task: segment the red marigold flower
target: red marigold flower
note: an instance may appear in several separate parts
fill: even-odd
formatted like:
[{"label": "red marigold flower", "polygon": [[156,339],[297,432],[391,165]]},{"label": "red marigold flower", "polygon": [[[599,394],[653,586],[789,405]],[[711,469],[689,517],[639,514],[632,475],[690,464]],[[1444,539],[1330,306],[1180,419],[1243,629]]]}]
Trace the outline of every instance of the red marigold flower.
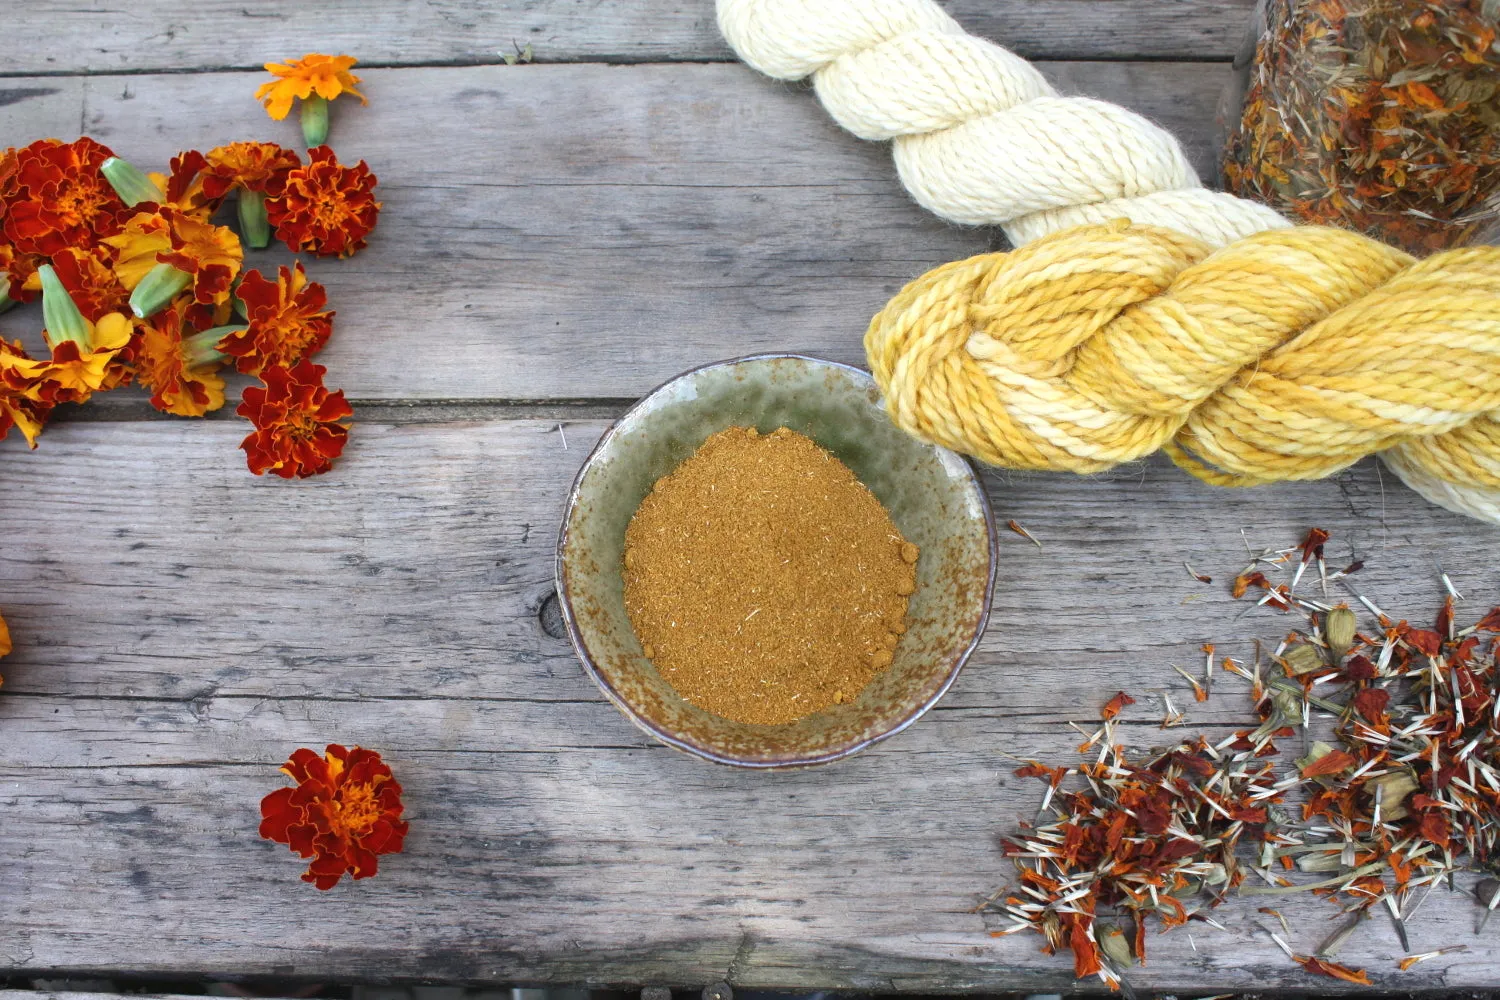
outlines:
[{"label": "red marigold flower", "polygon": [[248,324],[246,329],[229,334],[219,345],[220,350],[234,357],[240,373],[258,374],[268,366],[290,367],[321,350],[331,335],[334,312],[324,310],[327,296],[322,285],[308,281],[300,263],[294,263],[293,268],[281,267],[276,281],[268,280],[255,270],[247,272],[236,293],[245,306]]},{"label": "red marigold flower", "polygon": [[286,844],[302,858],[314,858],[301,879],[324,891],[336,885],[346,872],[356,880],[377,875],[379,854],[401,853],[409,824],[403,820],[402,788],[378,753],[357,746],[352,749],[330,743],[323,758],[307,747],[296,750],[281,770],[298,783],[295,788],[281,788],[265,796],[261,803],[260,836],[273,842]]},{"label": "red marigold flower", "polygon": [[266,206],[269,220],[277,236],[294,251],[305,251],[321,256],[349,256],[366,246],[365,237],[374,229],[381,204],[372,196],[378,180],[363,160],[353,167],[339,165],[332,150],[325,145],[308,150],[309,163],[288,173],[284,190],[280,196],[268,199]]},{"label": "red marigold flower", "polygon": [[132,213],[100,172],[99,166],[114,153],[86,136],[68,145],[52,139],[41,140],[16,151],[13,177],[7,182],[13,193],[6,199],[4,235],[18,252],[51,255],[71,246],[89,247],[99,238],[116,234]]},{"label": "red marigold flower", "polygon": [[180,300],[162,310],[145,323],[136,358],[136,379],[142,385],[152,390],[151,404],[160,411],[186,416],[199,417],[224,405],[224,380],[216,373],[222,366],[222,357],[193,338],[191,327],[185,327],[188,303]]},{"label": "red marigold flower", "polygon": [[232,190],[239,188],[273,196],[279,195],[284,187],[287,175],[292,170],[301,166],[301,159],[295,150],[285,148],[273,143],[255,142],[237,142],[215,148],[207,154],[203,184],[205,193],[212,199],[222,199]]},{"label": "red marigold flower", "polygon": [[353,414],[342,390],[330,394],[321,382],[326,369],[305,359],[290,369],[272,365],[261,372],[265,387],[247,387],[237,413],[250,419],[256,428],[241,444],[247,455],[248,469],[257,475],[270,471],[284,478],[304,478],[329,470],[347,442],[348,426],[336,422]]},{"label": "red marigold flower", "polygon": [[164,175],[155,173],[149,175],[167,195],[165,203],[159,207],[174,209],[205,222],[220,206],[223,197],[212,197],[206,192],[204,172],[207,167],[207,160],[200,151],[189,150],[180,153],[169,162],[169,174]]},{"label": "red marigold flower", "polygon": [[9,147],[0,152],[0,202],[8,199],[14,194],[15,178],[18,169],[18,161],[17,150],[13,147]]},{"label": "red marigold flower", "polygon": [[108,313],[127,313],[129,293],[113,271],[111,255],[106,248],[91,249],[68,248],[52,256],[51,262],[57,275],[82,314],[91,323],[97,323]]},{"label": "red marigold flower", "polygon": [[[38,266],[45,262],[45,258],[33,254],[21,253],[0,238],[0,299],[8,299],[14,302],[24,302],[32,300],[37,294],[34,278]],[[4,204],[0,203],[0,212]],[[33,287],[27,288],[29,282]]]}]

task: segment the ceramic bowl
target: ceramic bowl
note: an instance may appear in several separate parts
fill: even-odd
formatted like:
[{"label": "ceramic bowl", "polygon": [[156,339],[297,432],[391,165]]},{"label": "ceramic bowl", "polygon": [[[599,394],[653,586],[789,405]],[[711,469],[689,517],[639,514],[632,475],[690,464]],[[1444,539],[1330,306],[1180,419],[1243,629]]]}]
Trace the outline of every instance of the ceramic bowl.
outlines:
[{"label": "ceramic bowl", "polygon": [[[988,501],[974,468],[959,455],[908,436],[888,420],[871,375],[853,367],[796,355],[762,355],[714,364],[679,375],[638,402],[603,436],[582,467],[571,492],[558,543],[557,590],[570,637],[585,668],[606,695],[632,722],[664,743],[715,762],[753,768],[790,768],[830,762],[850,755],[909,726],[943,695],[978,642],[986,623],[994,577],[994,528]],[[783,426],[806,435],[844,462],[885,506],[902,534],[921,548],[907,625],[890,665],[857,698],[792,723],[772,726],[732,722],[686,702],[644,656],[623,602],[623,547],[627,524],[656,481],[693,454],[707,437],[730,426],[753,426],[766,433]]]}]

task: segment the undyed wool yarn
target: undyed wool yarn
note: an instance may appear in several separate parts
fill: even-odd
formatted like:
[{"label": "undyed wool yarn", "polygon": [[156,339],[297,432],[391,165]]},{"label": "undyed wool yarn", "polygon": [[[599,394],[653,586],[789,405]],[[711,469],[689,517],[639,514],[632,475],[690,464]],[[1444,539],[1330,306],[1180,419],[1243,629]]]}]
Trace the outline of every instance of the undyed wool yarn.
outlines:
[{"label": "undyed wool yarn", "polygon": [[813,78],[820,100],[839,123],[864,139],[892,139],[901,181],[921,205],[956,223],[1000,225],[1019,250],[944,265],[909,284],[872,321],[864,343],[894,421],[912,433],[1005,467],[1096,472],[1164,448],[1178,464],[1207,481],[1231,486],[1327,476],[1375,452],[1413,489],[1442,506],[1500,524],[1500,248],[1452,250],[1421,261],[1360,235],[1319,227],[1293,227],[1268,207],[1203,188],[1175,138],[1137,114],[1102,101],[1057,96],[1033,66],[1003,48],[968,34],[932,0],[717,0],[720,29],[744,61],[777,79]]}]

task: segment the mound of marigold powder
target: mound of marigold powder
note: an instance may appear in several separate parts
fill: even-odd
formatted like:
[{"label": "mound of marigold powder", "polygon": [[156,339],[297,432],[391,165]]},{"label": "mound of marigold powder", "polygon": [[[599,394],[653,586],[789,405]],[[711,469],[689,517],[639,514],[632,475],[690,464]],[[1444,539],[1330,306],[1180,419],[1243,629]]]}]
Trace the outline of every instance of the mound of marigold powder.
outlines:
[{"label": "mound of marigold powder", "polygon": [[851,699],[891,663],[914,588],[918,547],[902,538],[883,506],[846,466],[807,437],[784,428],[762,436],[754,428],[732,427],[710,437],[694,455],[656,483],[627,528],[624,558],[624,594],[627,611],[642,647],[664,678],[689,702],[723,717],[745,723],[781,725]]}]

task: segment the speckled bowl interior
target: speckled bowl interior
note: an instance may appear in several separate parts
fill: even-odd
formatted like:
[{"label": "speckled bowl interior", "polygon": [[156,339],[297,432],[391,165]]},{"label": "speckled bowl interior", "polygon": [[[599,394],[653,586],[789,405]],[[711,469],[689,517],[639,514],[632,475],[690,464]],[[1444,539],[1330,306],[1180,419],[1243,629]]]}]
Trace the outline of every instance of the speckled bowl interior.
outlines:
[{"label": "speckled bowl interior", "polygon": [[[583,466],[570,497],[558,544],[557,585],[564,617],[582,663],[612,702],[636,724],[667,744],[717,762],[757,768],[797,767],[837,760],[907,727],[947,690],[984,630],[994,573],[994,532],[987,499],[972,467],[958,455],[907,436],[888,420],[871,377],[859,369],[801,356],[777,355],[738,359],[687,372],[642,399],[606,433]],[[736,424],[769,432],[783,426],[807,435],[847,464],[884,504],[903,535],[921,547],[916,588],[909,605],[908,629],[895,651],[893,663],[854,700],[786,725],[766,726],[728,721],[684,701],[643,654],[623,606],[623,540],[630,519],[655,482],[682,463],[712,434]]]}]

